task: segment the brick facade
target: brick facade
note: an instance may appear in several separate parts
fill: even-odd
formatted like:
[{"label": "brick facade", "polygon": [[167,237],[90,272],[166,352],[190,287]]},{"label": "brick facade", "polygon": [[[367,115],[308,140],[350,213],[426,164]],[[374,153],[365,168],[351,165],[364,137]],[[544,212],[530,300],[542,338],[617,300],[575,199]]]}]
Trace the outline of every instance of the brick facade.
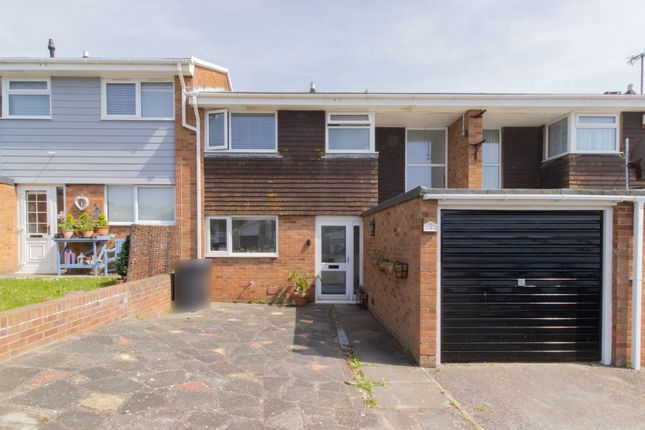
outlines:
[{"label": "brick facade", "polygon": [[[427,202],[417,198],[364,218],[364,231],[368,232],[368,224],[373,218],[376,224],[376,235],[365,234],[364,247],[364,285],[369,297],[368,304],[370,310],[412,355],[419,364],[426,366],[434,365],[436,356],[437,250],[437,237],[435,233],[422,233],[423,222],[436,222],[437,210],[436,203]],[[382,272],[377,264],[380,259],[384,259],[408,263],[408,279],[398,279],[392,274]]]},{"label": "brick facade", "polygon": [[[447,188],[482,189],[482,155],[481,144],[483,140],[483,122],[481,117],[475,117],[481,113],[479,110],[468,110],[448,128],[448,152],[447,156],[448,172],[448,177]],[[465,121],[464,128],[461,124]]]},{"label": "brick facade", "polygon": [[171,304],[171,282],[169,274],[85,292],[73,293],[61,298],[0,313],[0,362],[35,349],[102,326],[127,318],[150,318],[169,312]]},{"label": "brick facade", "polygon": [[[268,301],[279,300],[284,296],[288,296],[290,285],[287,279],[289,273],[294,271],[304,273],[315,273],[315,216],[279,216],[278,223],[278,258],[213,258],[213,264],[212,301],[245,301],[251,299]],[[314,297],[313,287],[310,291],[310,299]],[[307,245],[308,238],[312,243]]]},{"label": "brick facade", "polygon": [[76,197],[86,197],[89,201],[89,207],[84,211],[94,218],[97,210],[104,214],[106,210],[105,203],[105,185],[89,184],[70,184],[65,186],[65,210],[66,214],[71,214],[75,217],[78,217],[82,212],[76,207],[75,202]]},{"label": "brick facade", "polygon": [[0,273],[8,273],[15,272],[18,268],[18,258],[19,248],[18,239],[17,198],[15,186],[11,183],[0,182],[0,236],[2,239],[0,242]]}]

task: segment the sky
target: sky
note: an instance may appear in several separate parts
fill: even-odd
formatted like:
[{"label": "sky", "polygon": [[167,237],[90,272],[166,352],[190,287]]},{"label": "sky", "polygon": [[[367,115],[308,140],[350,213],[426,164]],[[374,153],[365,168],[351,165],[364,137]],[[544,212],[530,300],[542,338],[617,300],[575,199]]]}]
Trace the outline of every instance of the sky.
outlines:
[{"label": "sky", "polygon": [[64,1],[0,0],[0,10],[4,18],[0,27],[0,56],[47,56],[47,38],[54,38],[57,57],[80,57],[85,49],[94,57],[198,57],[228,68],[236,91],[308,91],[310,81],[315,81],[319,91],[420,92],[488,92],[599,93],[609,90],[624,91],[630,82],[639,90],[640,68],[627,64],[627,57],[645,51],[645,4],[643,0],[548,0],[390,1],[328,0],[204,0],[200,2],[129,0],[86,0]]}]

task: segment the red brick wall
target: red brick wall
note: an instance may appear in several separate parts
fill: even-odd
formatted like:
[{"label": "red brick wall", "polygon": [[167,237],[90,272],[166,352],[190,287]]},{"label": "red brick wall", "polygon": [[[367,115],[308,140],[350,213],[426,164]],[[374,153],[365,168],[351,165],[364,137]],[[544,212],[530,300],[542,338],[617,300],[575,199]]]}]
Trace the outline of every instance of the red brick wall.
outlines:
[{"label": "red brick wall", "polygon": [[0,313],[0,361],[6,360],[48,344],[56,342],[77,334],[97,328],[127,318],[150,318],[169,312],[171,304],[171,282],[168,274],[85,292],[73,293],[61,298]]},{"label": "red brick wall", "polygon": [[87,184],[71,184],[66,186],[65,191],[65,204],[66,214],[71,214],[75,217],[78,217],[82,212],[75,206],[75,199],[80,196],[87,197],[89,201],[89,207],[84,211],[94,218],[95,214],[96,208],[102,213],[105,212],[105,185]]},{"label": "red brick wall", "polygon": [[0,236],[3,240],[0,240],[0,273],[6,273],[15,272],[18,268],[18,232],[17,227],[18,223],[17,216],[17,200],[15,186],[11,184],[0,183]]},{"label": "red brick wall", "polygon": [[628,365],[631,359],[631,324],[632,306],[631,297],[632,288],[631,279],[633,263],[633,203],[618,203],[613,212],[613,242],[612,287],[612,362],[617,366],[623,366]]},{"label": "red brick wall", "polygon": [[[429,221],[436,222],[437,210],[436,202],[425,202],[420,198],[416,198],[364,218],[364,231],[369,232],[368,223],[374,218],[376,225],[376,233],[373,237],[366,233],[364,244],[364,286],[369,296],[369,309],[414,357],[422,365],[434,365],[436,356],[437,240],[436,233],[422,233],[423,223]],[[409,273],[407,279],[397,279],[394,275],[380,271],[377,262],[380,258],[408,263]]]},{"label": "red brick wall", "polygon": [[[483,133],[482,118],[475,118],[474,115],[478,115],[481,112],[477,110],[469,110],[461,117],[454,122],[448,129],[448,188],[457,188],[478,189],[482,189],[482,154],[481,145],[475,146],[483,141]],[[462,122],[465,117],[465,124],[466,136],[462,136]]]},{"label": "red brick wall", "polygon": [[[288,293],[290,286],[287,280],[288,274],[293,271],[308,273],[315,273],[315,216],[279,216],[278,221],[278,258],[213,258],[212,301],[245,301],[251,299],[270,301]],[[313,287],[310,291],[310,298],[314,297]],[[311,239],[311,244],[307,246],[307,239]]]}]

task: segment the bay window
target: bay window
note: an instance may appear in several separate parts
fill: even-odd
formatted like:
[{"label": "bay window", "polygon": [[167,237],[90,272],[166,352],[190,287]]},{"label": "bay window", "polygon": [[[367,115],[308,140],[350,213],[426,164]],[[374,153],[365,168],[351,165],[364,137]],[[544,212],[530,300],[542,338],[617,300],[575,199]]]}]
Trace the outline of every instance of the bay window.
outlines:
[{"label": "bay window", "polygon": [[258,153],[267,152],[277,152],[277,113],[236,113],[223,110],[208,112],[206,116],[205,138],[206,150],[216,151],[221,150],[236,152],[254,152]]},{"label": "bay window", "polygon": [[277,257],[277,218],[269,216],[224,216],[222,217],[207,217],[206,221],[208,244],[207,256],[264,257]]},{"label": "bay window", "polygon": [[546,125],[546,133],[545,158],[549,159],[567,153],[615,153],[619,151],[619,114],[588,114],[574,113]]}]

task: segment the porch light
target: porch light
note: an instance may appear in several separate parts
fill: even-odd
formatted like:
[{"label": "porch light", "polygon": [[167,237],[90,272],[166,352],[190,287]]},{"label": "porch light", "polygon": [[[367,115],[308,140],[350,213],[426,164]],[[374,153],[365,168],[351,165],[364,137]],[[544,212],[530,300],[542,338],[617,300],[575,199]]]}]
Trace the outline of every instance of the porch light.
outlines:
[{"label": "porch light", "polygon": [[374,218],[372,218],[368,223],[369,236],[375,236],[376,230],[376,223]]}]

